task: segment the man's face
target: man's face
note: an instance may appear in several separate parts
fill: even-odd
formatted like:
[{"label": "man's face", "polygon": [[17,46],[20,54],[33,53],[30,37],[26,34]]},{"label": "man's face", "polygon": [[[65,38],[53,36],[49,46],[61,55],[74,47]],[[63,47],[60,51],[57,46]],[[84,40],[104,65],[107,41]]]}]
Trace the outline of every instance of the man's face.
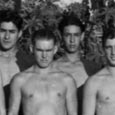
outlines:
[{"label": "man's face", "polygon": [[78,51],[79,50],[79,46],[82,34],[81,31],[80,27],[75,25],[69,25],[65,27],[64,30],[63,35],[65,48],[68,53],[74,53]]},{"label": "man's face", "polygon": [[54,41],[52,40],[36,40],[35,45],[34,47],[33,45],[33,53],[34,53],[37,64],[40,68],[46,68],[50,65],[53,60],[54,54],[55,54],[57,50],[57,46],[55,44],[54,46]]},{"label": "man's face", "polygon": [[106,43],[105,44],[105,50],[108,62],[109,62],[110,66],[115,66],[115,38],[113,39],[107,39]]},{"label": "man's face", "polygon": [[11,22],[2,22],[0,25],[0,44],[2,49],[6,51],[11,50],[15,47],[16,47],[16,43],[18,39],[21,35],[21,32],[19,32],[16,26]]}]

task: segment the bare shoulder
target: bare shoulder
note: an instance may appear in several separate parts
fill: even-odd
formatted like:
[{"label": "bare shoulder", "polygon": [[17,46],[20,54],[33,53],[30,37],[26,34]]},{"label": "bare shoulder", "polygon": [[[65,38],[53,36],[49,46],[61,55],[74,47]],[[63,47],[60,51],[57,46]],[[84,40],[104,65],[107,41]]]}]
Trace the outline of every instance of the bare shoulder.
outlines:
[{"label": "bare shoulder", "polygon": [[64,61],[63,57],[61,57],[54,62],[63,62]]},{"label": "bare shoulder", "polygon": [[77,85],[72,75],[68,73],[64,72],[62,73],[63,75],[63,77],[62,77],[65,84],[69,85],[74,84],[72,85],[76,85],[77,88]]},{"label": "bare shoulder", "polygon": [[61,57],[54,62],[58,65],[59,64],[68,63],[69,61],[63,56]]},{"label": "bare shoulder", "polygon": [[74,82],[74,80],[72,76],[70,76],[72,75],[66,72],[55,69],[55,70],[50,73],[54,76],[58,76],[56,77],[64,81],[65,82]]},{"label": "bare shoulder", "polygon": [[31,68],[28,69],[22,72],[17,73],[13,78],[11,81],[11,85],[15,85],[16,83],[17,87],[19,84],[20,86],[30,77],[31,73],[32,75]]},{"label": "bare shoulder", "polygon": [[107,76],[110,75],[110,74],[107,68],[106,67],[104,68],[90,78],[96,80],[101,80],[106,79]]},{"label": "bare shoulder", "polygon": [[95,86],[95,88],[99,87],[102,83],[107,77],[109,74],[107,70],[107,68],[105,68],[99,71],[99,72],[92,76],[88,78],[85,84],[85,87],[90,87],[94,88]]},{"label": "bare shoulder", "polygon": [[55,67],[59,67],[59,66],[64,64],[65,62],[63,58],[62,57],[58,59],[53,62],[53,64]]}]

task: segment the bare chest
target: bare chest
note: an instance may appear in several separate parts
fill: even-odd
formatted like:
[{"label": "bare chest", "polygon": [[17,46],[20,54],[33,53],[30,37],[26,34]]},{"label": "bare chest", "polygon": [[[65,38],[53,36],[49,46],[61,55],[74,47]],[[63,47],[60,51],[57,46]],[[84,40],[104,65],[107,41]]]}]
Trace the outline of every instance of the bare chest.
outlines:
[{"label": "bare chest", "polygon": [[86,74],[85,68],[84,68],[83,64],[79,63],[68,63],[64,62],[66,63],[63,62],[58,64],[58,69],[62,70],[63,71],[75,74],[77,73],[77,75],[80,74]]},{"label": "bare chest", "polygon": [[59,63],[59,67],[58,65],[59,70],[60,70],[67,73],[71,74],[75,80],[78,88],[79,87],[83,84],[84,84],[84,83],[88,77],[88,76],[82,63]]},{"label": "bare chest", "polygon": [[115,81],[113,80],[114,81],[109,81],[102,85],[98,92],[97,99],[98,97],[99,102],[107,104],[105,103],[115,103]]},{"label": "bare chest", "polygon": [[29,82],[25,84],[23,89],[22,91],[25,97],[31,99],[29,98],[34,99],[36,99],[34,98],[41,100],[48,100],[53,99],[55,100],[59,98],[64,96],[66,91],[66,89],[62,82],[63,81],[58,80],[44,79],[36,79],[38,80],[33,80],[27,81]]}]

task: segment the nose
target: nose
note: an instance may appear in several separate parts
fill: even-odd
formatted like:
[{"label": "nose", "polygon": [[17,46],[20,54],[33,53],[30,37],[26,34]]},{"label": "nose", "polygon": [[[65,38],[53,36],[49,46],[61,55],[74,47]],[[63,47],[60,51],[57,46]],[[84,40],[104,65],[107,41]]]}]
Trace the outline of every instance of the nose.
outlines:
[{"label": "nose", "polygon": [[115,55],[115,46],[113,47],[112,48],[111,54],[114,55]]},{"label": "nose", "polygon": [[46,58],[47,56],[47,55],[46,51],[43,51],[42,54],[42,58]]},{"label": "nose", "polygon": [[72,35],[71,34],[70,43],[74,43],[75,41],[75,37]]},{"label": "nose", "polygon": [[9,39],[9,32],[8,30],[5,34],[5,38],[6,40]]}]

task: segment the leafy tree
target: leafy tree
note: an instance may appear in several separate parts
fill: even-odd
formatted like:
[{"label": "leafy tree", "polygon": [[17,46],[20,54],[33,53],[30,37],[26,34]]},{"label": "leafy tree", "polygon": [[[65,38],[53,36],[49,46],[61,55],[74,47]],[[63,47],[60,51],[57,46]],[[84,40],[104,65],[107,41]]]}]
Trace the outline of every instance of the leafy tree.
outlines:
[{"label": "leafy tree", "polygon": [[[105,28],[114,28],[115,26],[115,4],[114,0],[91,0],[91,9],[89,6],[89,0],[83,0],[83,2],[81,3],[73,3],[69,5],[64,8],[61,7],[57,4],[54,3],[59,2],[59,0],[25,0],[25,1],[21,3],[20,10],[18,10],[20,14],[23,17],[24,21],[23,31],[24,30],[23,36],[20,42],[20,45],[26,52],[27,50],[28,52],[31,39],[30,40],[32,32],[41,28],[47,28],[52,29],[57,37],[57,39],[61,40],[61,36],[58,30],[58,24],[63,17],[63,15],[68,14],[74,13],[77,17],[79,17],[82,22],[86,25],[85,33],[85,37],[83,42],[81,44],[81,48],[82,56],[83,56],[88,59],[97,62],[102,62],[102,65],[104,65],[106,61],[105,62],[104,53],[102,47],[102,42],[101,44],[102,39],[102,35]],[[16,6],[16,2],[13,2],[16,0],[7,0],[7,2],[4,0],[0,0],[0,10],[8,8],[14,9],[15,11]],[[59,55],[60,55],[64,53],[64,51],[60,46]],[[101,31],[102,29],[102,33]]]}]

